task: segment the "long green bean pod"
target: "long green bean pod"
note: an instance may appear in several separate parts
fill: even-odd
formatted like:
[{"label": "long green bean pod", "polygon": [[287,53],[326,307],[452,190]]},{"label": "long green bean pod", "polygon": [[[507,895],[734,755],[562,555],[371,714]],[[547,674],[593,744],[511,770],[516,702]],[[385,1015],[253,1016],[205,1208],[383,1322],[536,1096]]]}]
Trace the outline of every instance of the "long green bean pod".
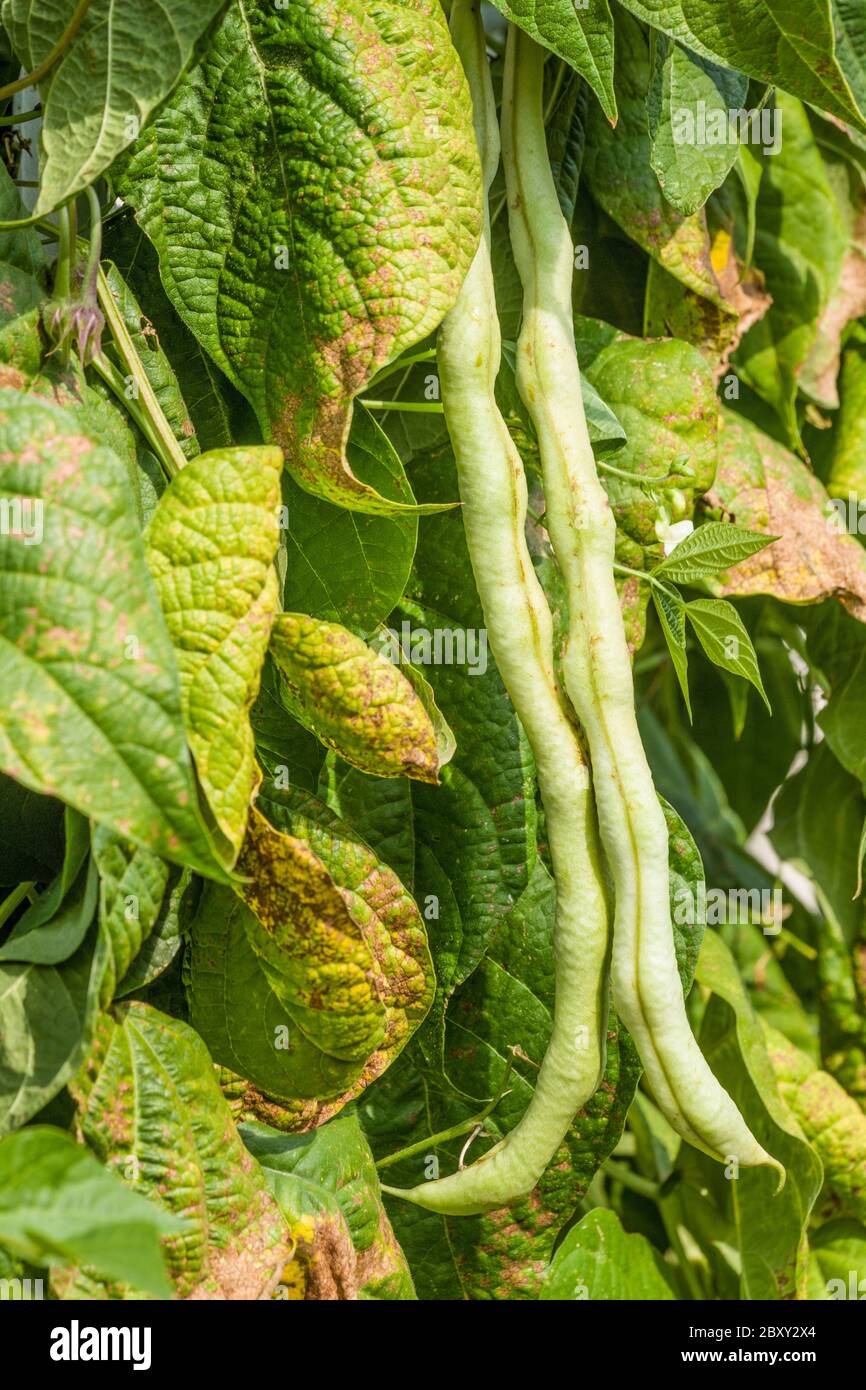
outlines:
[{"label": "long green bean pod", "polygon": [[[467,542],[491,644],[500,674],[532,746],[546,818],[556,886],[555,950],[556,992],[552,1032],[529,1106],[509,1136],[470,1167],[397,1194],[430,1210],[468,1216],[507,1205],[530,1192],[557,1150],[576,1112],[592,1096],[603,1074],[607,1007],[608,914],[588,771],[577,733],[554,677],[552,615],[533,568],[525,537],[527,490],[522,463],[494,399],[494,386],[500,362],[500,340],[490,259],[490,221],[457,303],[442,325],[438,357],[445,416],[456,457]],[[499,138],[478,0],[454,0],[451,20],[453,37],[468,74],[487,191],[499,161]]]},{"label": "long green bean pod", "polygon": [[636,1042],[651,1090],[669,1121],[682,1137],[713,1156],[747,1165],[770,1164],[784,1172],[752,1136],[735,1103],[713,1075],[690,1029],[677,970],[669,909],[668,837],[636,721],[632,672],[613,571],[616,524],[605,492],[599,481],[584,416],[572,318],[573,245],[557,197],[548,157],[542,109],[544,51],[512,24],[508,42],[502,112],[502,139],[512,246],[524,291],[524,317],[518,345],[517,383],[538,435],[546,499],[546,523],[568,593],[570,623],[563,667],[565,686],[587,739],[602,843],[613,876],[615,896],[611,981],[615,1006]]}]

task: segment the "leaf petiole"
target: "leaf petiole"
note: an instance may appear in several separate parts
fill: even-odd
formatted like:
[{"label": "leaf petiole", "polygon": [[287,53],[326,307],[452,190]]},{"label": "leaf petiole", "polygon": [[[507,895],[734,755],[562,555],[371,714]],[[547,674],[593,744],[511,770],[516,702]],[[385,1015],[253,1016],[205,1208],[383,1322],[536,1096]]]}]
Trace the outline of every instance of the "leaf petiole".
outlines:
[{"label": "leaf petiole", "polygon": [[55,65],[67,50],[79,29],[91,4],[91,0],[80,0],[66,28],[43,62],[29,73],[0,88],[0,101],[4,101],[28,87],[37,85]]},{"label": "leaf petiole", "polygon": [[[440,1144],[482,1128],[485,1121],[507,1093],[506,1087],[514,1064],[515,1056],[512,1048],[502,1079],[495,1095],[479,1113],[469,1119],[438,1133],[430,1135],[415,1143],[388,1155],[377,1161],[376,1166],[379,1169],[390,1166],[399,1161],[425,1151]],[[393,1190],[383,1186],[384,1191]]]},{"label": "leaf petiole", "polygon": [[394,410],[412,413],[442,413],[444,408],[441,402],[409,402],[397,400],[372,400],[361,397],[360,402],[369,410]]},{"label": "leaf petiole", "polygon": [[0,117],[0,127],[8,127],[33,121],[43,115],[43,110],[40,104],[37,108],[24,112],[14,113]]},{"label": "leaf petiole", "polygon": [[655,587],[670,595],[671,589],[669,586],[664,584],[651,573],[643,571],[642,572],[614,561],[613,568],[615,572],[630,575]]},{"label": "leaf petiole", "polygon": [[637,486],[650,488],[659,484],[678,478],[688,481],[695,476],[693,470],[684,465],[676,467],[665,474],[658,476],[641,475],[619,468],[598,457],[596,464],[598,469],[627,481]]},{"label": "leaf petiole", "polygon": [[25,882],[20,884],[7,895],[0,903],[0,928],[5,924],[20,904],[32,893],[36,886],[35,882]]},{"label": "leaf petiole", "polygon": [[169,423],[159,403],[144,369],[103,270],[99,267],[97,271],[98,300],[127,376],[126,382],[102,354],[94,363],[103,378],[129,411],[149,440],[167,477],[171,479],[185,466],[186,460]]}]

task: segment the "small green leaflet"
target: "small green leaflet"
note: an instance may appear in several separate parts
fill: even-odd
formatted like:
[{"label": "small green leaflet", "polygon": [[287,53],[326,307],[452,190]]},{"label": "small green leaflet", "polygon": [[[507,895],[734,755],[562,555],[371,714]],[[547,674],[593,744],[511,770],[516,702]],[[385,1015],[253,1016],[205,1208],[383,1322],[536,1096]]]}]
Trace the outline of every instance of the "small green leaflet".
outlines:
[{"label": "small green leaflet", "polygon": [[625,1232],[615,1211],[597,1208],[590,1211],[569,1231],[550,1264],[539,1296],[541,1300],[569,1301],[576,1300],[669,1301],[675,1297],[665,1275],[663,1262],[644,1235]]},{"label": "small green leaflet", "polygon": [[708,522],[691,533],[653,570],[653,574],[674,582],[689,584],[700,578],[728,569],[774,542],[778,537],[719,522]]},{"label": "small green leaflet", "polygon": [[685,604],[678,591],[662,584],[652,584],[653,601],[691,721],[692,715],[688,684],[685,617]]},{"label": "small green leaflet", "polygon": [[772,713],[761,678],[756,655],[751,639],[735,608],[725,600],[712,599],[694,601],[686,605],[685,612],[706,654],[713,663],[749,681],[757,689],[768,709]]},{"label": "small green leaflet", "polygon": [[737,157],[739,146],[737,133],[728,113],[742,109],[748,94],[748,77],[717,65],[658,33],[651,48],[652,77],[647,97],[647,115],[652,144],[650,159],[668,203],[688,217],[702,207],[711,193],[723,183]]}]

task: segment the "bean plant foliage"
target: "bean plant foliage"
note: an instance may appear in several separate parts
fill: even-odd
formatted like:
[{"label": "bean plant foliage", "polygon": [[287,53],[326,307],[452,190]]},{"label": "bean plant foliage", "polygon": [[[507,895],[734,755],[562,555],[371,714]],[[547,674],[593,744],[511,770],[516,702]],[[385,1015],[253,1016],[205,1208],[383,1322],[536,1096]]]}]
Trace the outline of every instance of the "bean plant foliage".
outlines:
[{"label": "bean plant foliage", "polygon": [[866,716],[866,23],[852,1],[501,0],[1,0],[0,12],[0,1278],[3,1297],[27,1297],[39,1278],[54,1299],[824,1300],[866,1297]]}]

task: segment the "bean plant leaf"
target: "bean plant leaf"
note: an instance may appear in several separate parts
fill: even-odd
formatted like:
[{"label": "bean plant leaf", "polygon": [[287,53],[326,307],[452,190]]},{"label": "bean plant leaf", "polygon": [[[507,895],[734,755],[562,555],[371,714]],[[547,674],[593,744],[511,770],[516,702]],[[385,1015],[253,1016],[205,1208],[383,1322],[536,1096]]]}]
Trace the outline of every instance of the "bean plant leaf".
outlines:
[{"label": "bean plant leaf", "polygon": [[[842,355],[839,379],[839,401],[840,407],[832,437],[832,448],[827,485],[829,495],[844,502],[846,525],[849,525],[848,509],[851,499],[866,500],[866,360],[866,337],[860,331],[849,340]],[[856,509],[852,519],[857,533],[861,535],[860,526],[866,534],[866,523],[861,512]]]},{"label": "bean plant leaf", "polygon": [[728,524],[708,523],[699,527],[684,538],[666,558],[652,570],[654,574],[676,583],[689,584],[703,577],[731,568],[742,560],[772,544],[777,538]]},{"label": "bean plant leaf", "polygon": [[[265,0],[239,0],[228,11],[202,62],[189,75],[141,138],[119,182],[159,254],[162,277],[171,301],[217,363],[254,406],[265,438],[282,445],[292,474],[307,490],[356,510],[388,513],[402,509],[356,477],[345,454],[354,397],[383,364],[433,331],[455,300],[480,235],[480,184],[468,89],[439,4],[432,0],[397,7],[295,0],[276,10]],[[202,168],[209,170],[207,206],[198,197]],[[341,148],[346,160],[334,164],[332,149]]]},{"label": "bean plant leaf", "polygon": [[108,960],[108,946],[94,924],[73,956],[59,964],[11,962],[0,965],[0,1135],[8,1133],[31,1119],[58,1093],[74,1073],[93,1037]]},{"label": "bean plant leaf", "polygon": [[505,16],[582,75],[596,94],[605,115],[613,124],[617,119],[617,109],[613,81],[614,57],[614,28],[608,0],[602,0],[589,6],[574,5],[571,0],[552,0],[551,4],[538,0],[497,0],[497,7]]},{"label": "bean plant leaf", "polygon": [[288,1298],[312,1300],[413,1300],[416,1296],[405,1256],[397,1243],[382,1204],[378,1176],[370,1150],[355,1113],[346,1112],[326,1126],[303,1136],[286,1136],[255,1122],[240,1127],[242,1140],[259,1162],[296,1242],[292,1261],[284,1271],[282,1281]]},{"label": "bean plant leaf", "polygon": [[723,600],[696,600],[686,604],[685,615],[694,630],[701,645],[712,662],[726,670],[747,680],[756,688],[769,709],[769,703],[763,685],[751,637],[733,605]]},{"label": "bean plant leaf", "polygon": [[651,143],[651,162],[668,203],[687,217],[703,206],[712,192],[723,183],[738,156],[739,143],[728,114],[740,110],[748,92],[748,79],[741,73],[719,66],[660,34],[651,48],[652,73],[646,102]]},{"label": "bean plant leaf", "polygon": [[124,1281],[157,1298],[168,1298],[170,1293],[160,1241],[183,1231],[183,1223],[157,1204],[134,1192],[98,1163],[95,1157],[61,1130],[38,1125],[9,1136],[0,1143],[0,1246],[39,1266],[89,1265],[105,1278]]},{"label": "bean plant leaf", "polygon": [[596,108],[589,108],[583,175],[595,201],[644,250],[687,287],[714,302],[723,303],[724,297],[711,260],[705,213],[701,211],[687,218],[665,199],[650,161],[651,146],[645,102],[651,76],[647,38],[631,15],[616,6],[616,40],[618,54],[616,92],[619,120],[613,131]]},{"label": "bean plant leaf", "polygon": [[818,937],[818,965],[821,988],[819,1008],[822,1059],[824,1067],[866,1111],[866,970],[866,942],[854,941],[849,949],[841,925],[827,904],[822,902],[824,926]]},{"label": "bean plant leaf", "polygon": [[838,62],[856,99],[861,112],[866,111],[866,25],[862,8],[855,0],[831,0],[836,44],[836,54]]},{"label": "bean plant leaf", "polygon": [[23,961],[44,965],[55,965],[69,959],[81,944],[95,916],[98,894],[98,877],[94,864],[88,861],[79,872],[69,892],[49,916],[39,912],[43,902],[39,899],[19,920],[0,949],[0,961]]},{"label": "bean plant leaf", "polygon": [[639,18],[710,59],[724,63],[765,83],[776,84],[822,109],[831,111],[842,119],[863,122],[864,115],[836,53],[831,0],[799,1],[781,6],[776,0],[733,0],[721,12],[714,0],[621,0],[625,7]]},{"label": "bean plant leaf", "polygon": [[675,1298],[662,1261],[645,1236],[625,1233],[616,1212],[599,1208],[588,1213],[567,1234],[547,1270],[539,1295],[539,1299],[561,1301],[582,1300],[667,1301]]},{"label": "bean plant leaf", "polygon": [[861,1223],[866,1221],[866,1115],[832,1076],[816,1066],[811,1059],[776,1030],[765,1026],[766,1044],[783,1100],[805,1135],[813,1145],[823,1165],[825,1182],[843,1203],[847,1211]]},{"label": "bean plant leaf", "polygon": [[245,1078],[266,1098],[285,1104],[285,1114],[270,1114],[251,1090],[245,1100],[248,1111],[286,1128],[304,1128],[328,1118],[386,1068],[410,1038],[429,1008],[434,983],[421,914],[395,874],[341,821],[316,798],[266,783],[258,799],[276,830],[254,809],[239,867],[243,873],[258,863],[257,882],[243,889],[250,912],[229,893],[205,893],[193,929],[189,984],[192,1018],[220,1062]]},{"label": "bean plant leaf", "polygon": [[[336,885],[326,866],[303,839],[278,832],[254,807],[237,869],[248,878],[242,893],[261,926],[249,937],[269,983],[308,1039],[323,1050],[345,1061],[364,1060],[385,1038],[385,1011],[374,981],[372,955],[357,918]],[[324,961],[331,962],[328,971],[321,969]]]},{"label": "bean plant leaf", "polygon": [[147,558],[177,657],[181,681],[181,698],[190,746],[202,786],[219,829],[236,857],[243,837],[249,801],[257,783],[252,733],[247,716],[257,692],[261,669],[278,600],[278,582],[273,563],[279,539],[279,483],[282,458],[278,449],[265,447],[208,452],[182,470],[161,499],[146,536]]},{"label": "bean plant leaf", "polygon": [[861,621],[866,620],[866,556],[854,536],[847,535],[819,479],[792,453],[745,418],[724,409],[724,427],[719,434],[719,470],[707,500],[712,507],[718,508],[739,526],[778,538],[772,545],[737,563],[734,569],[711,582],[715,592],[730,598],[766,593],[791,604],[812,604],[832,595]]},{"label": "bean plant leaf", "polygon": [[[677,339],[650,341],[630,337],[601,321],[576,316],[575,331],[581,369],[615,413],[627,436],[614,461],[616,468],[640,478],[640,484],[602,470],[599,474],[611,501],[618,528],[618,558],[635,568],[645,568],[648,551],[654,556],[660,547],[657,525],[676,506],[676,515],[690,515],[694,500],[712,484],[717,462],[718,405],[710,368],[696,348]],[[689,476],[677,476],[679,464],[689,469]]]},{"label": "bean plant leaf", "polygon": [[691,705],[689,691],[687,668],[685,605],[677,590],[663,586],[654,586],[652,590],[653,602],[671,658],[689,715],[691,720]]},{"label": "bean plant leaf", "polygon": [[[102,1015],[93,1050],[70,1087],[76,1106],[76,1125],[83,1139],[107,1168],[123,1177],[128,1186],[183,1222],[184,1231],[164,1238],[163,1248],[175,1296],[196,1299],[257,1299],[270,1295],[291,1252],[287,1230],[259,1167],[243,1147],[217,1083],[206,1047],[189,1026],[141,1003],[117,1006],[114,1016]],[[54,1281],[61,1298],[101,1297],[138,1298],[142,1291],[129,1279],[106,1288],[84,1261],[79,1268],[66,1271]]]},{"label": "bean plant leaf", "polygon": [[701,1042],[712,1068],[741,1109],[750,1129],[764,1148],[786,1166],[787,1178],[784,1188],[773,1195],[775,1176],[766,1169],[740,1169],[736,1182],[726,1180],[721,1169],[702,1157],[698,1160],[702,1174],[714,1167],[709,1189],[722,1195],[719,1204],[733,1214],[740,1244],[742,1298],[774,1298],[802,1295],[806,1273],[803,1255],[803,1234],[821,1185],[821,1164],[779,1098],[762,1027],[752,1008],[734,960],[717,933],[709,930],[704,937],[697,972],[697,981],[715,995],[702,1025]]},{"label": "bean plant leaf", "polygon": [[186,749],[175,660],[146,564],[126,469],[116,456],[81,432],[73,415],[16,391],[0,390],[0,484],[4,497],[21,501],[22,526],[0,536],[0,569],[4,577],[0,624],[3,688],[15,692],[0,716],[0,761],[6,771],[34,790],[57,794],[80,811],[177,862],[187,863],[204,873],[221,873],[199,818],[192,764]]},{"label": "bean plant leaf", "polygon": [[55,799],[37,794],[10,778],[0,774],[0,883],[12,885],[24,880],[38,881],[51,879],[63,859],[63,808]]},{"label": "bean plant leaf", "polygon": [[[108,169],[118,154],[134,141],[144,123],[172,91],[191,59],[196,44],[223,6],[224,0],[155,0],[148,8],[147,26],[142,26],[137,9],[121,0],[94,0],[66,52],[41,85],[44,110],[41,133],[43,165],[37,212],[47,214],[94,182]],[[3,0],[0,18],[25,69],[32,69],[45,60],[75,12],[77,0]]]},{"label": "bean plant leaf", "polygon": [[424,707],[408,680],[384,655],[370,649],[365,642],[337,624],[321,622],[301,614],[279,614],[271,638],[271,652],[282,677],[281,694],[289,712],[324,742],[361,770],[381,776],[407,776],[434,783],[438,781],[438,760],[435,729]]},{"label": "bean plant leaf", "polygon": [[757,206],[756,259],[774,303],[744,337],[735,359],[738,375],[771,406],[782,422],[790,447],[799,448],[800,436],[795,401],[802,369],[815,342],[821,317],[839,280],[849,236],[802,103],[782,93],[776,99],[776,117],[783,132],[779,151],[765,160]]},{"label": "bean plant leaf", "polygon": [[335,754],[329,753],[322,767],[318,784],[318,795],[340,819],[346,822],[374,851],[378,857],[393,869],[406,887],[413,890],[415,868],[415,842],[411,787],[406,779],[371,777],[345,762]]},{"label": "bean plant leaf", "polygon": [[123,839],[104,827],[95,827],[93,831],[93,858],[99,874],[99,910],[101,927],[110,944],[110,965],[103,988],[103,1004],[109,1004],[156,923],[169,885],[172,867],[149,851]]},{"label": "bean plant leaf", "polygon": [[[857,932],[862,915],[862,905],[855,897],[857,884],[858,846],[864,814],[863,794],[857,780],[846,771],[832,754],[827,740],[820,745],[804,767],[785,781],[774,804],[774,821],[771,833],[772,843],[785,860],[804,865],[850,940]],[[862,743],[857,744],[857,753],[862,756]]]}]

